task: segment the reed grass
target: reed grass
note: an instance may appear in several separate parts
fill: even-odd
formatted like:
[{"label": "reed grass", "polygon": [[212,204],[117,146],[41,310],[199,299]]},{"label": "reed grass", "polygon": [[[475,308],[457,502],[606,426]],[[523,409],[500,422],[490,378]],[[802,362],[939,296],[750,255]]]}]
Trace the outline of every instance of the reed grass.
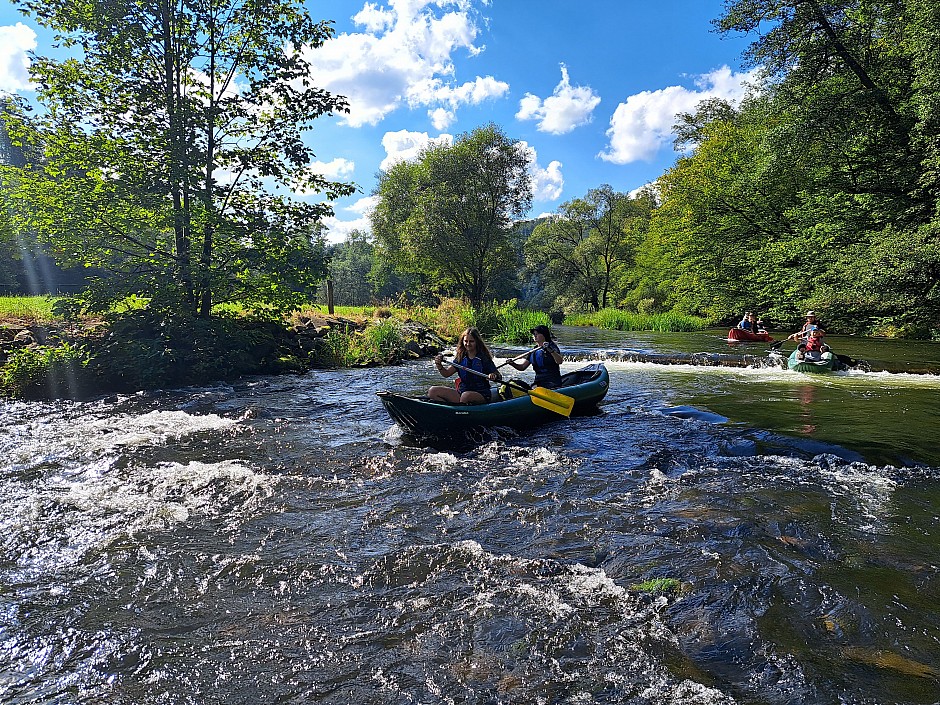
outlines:
[{"label": "reed grass", "polygon": [[565,324],[575,326],[594,326],[605,329],[627,331],[680,332],[690,332],[705,329],[708,325],[707,319],[670,312],[654,314],[643,314],[630,312],[612,308],[606,308],[594,313],[570,315],[566,317]]}]

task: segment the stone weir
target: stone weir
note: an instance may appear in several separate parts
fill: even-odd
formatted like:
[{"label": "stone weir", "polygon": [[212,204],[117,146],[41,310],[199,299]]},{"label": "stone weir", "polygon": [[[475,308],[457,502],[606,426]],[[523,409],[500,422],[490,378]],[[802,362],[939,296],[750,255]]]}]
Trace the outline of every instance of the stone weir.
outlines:
[{"label": "stone weir", "polygon": [[[665,365],[682,365],[751,368],[786,368],[786,357],[772,354],[763,356],[742,354],[704,353],[647,353],[631,351],[618,351],[602,354],[602,360],[621,362],[635,362]],[[565,359],[571,361],[597,359],[597,356],[571,356],[565,355]]]}]

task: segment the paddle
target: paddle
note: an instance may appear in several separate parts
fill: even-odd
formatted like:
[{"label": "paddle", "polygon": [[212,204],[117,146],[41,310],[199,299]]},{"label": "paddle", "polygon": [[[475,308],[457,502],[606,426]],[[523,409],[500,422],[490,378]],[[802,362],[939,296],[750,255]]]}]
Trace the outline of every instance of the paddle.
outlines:
[{"label": "paddle", "polygon": [[543,348],[540,345],[517,356],[513,358],[508,359],[496,367],[497,370],[503,367],[511,362],[524,358],[533,353]]},{"label": "paddle", "polygon": [[[548,389],[537,387],[530,389],[511,381],[504,381],[506,385],[524,392],[531,398],[534,404],[564,416],[570,416],[575,402],[573,398]],[[481,377],[488,378],[486,374],[448,360],[443,360],[449,365]]]},{"label": "paddle", "polygon": [[865,361],[858,360],[847,355],[837,354],[836,355],[840,362],[841,362],[848,367],[857,367]]}]

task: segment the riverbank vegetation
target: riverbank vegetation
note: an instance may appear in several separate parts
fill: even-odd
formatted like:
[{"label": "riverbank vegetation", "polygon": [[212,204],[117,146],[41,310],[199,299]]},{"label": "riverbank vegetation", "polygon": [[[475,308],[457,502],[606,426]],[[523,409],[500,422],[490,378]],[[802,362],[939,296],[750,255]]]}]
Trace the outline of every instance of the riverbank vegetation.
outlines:
[{"label": "riverbank vegetation", "polygon": [[672,312],[655,314],[636,313],[613,308],[606,308],[594,313],[576,314],[565,318],[566,324],[576,326],[594,326],[611,330],[630,331],[685,332],[702,330],[708,326],[708,321],[700,317],[685,315]]},{"label": "riverbank vegetation", "polygon": [[33,323],[51,322],[56,319],[53,309],[56,298],[48,296],[0,296],[0,321],[19,321]]},{"label": "riverbank vegetation", "polygon": [[143,304],[91,319],[67,321],[54,314],[47,316],[50,300],[32,296],[17,306],[7,306],[19,314],[15,319],[0,317],[0,394],[24,398],[79,397],[110,391],[129,391],[196,384],[254,374],[301,372],[316,368],[388,365],[439,352],[453,345],[463,329],[476,325],[490,341],[516,345],[530,340],[530,328],[551,323],[546,313],[518,309],[515,301],[484,304],[474,307],[464,300],[446,299],[437,306],[392,307],[388,306],[338,307],[331,316],[318,307],[306,307],[282,318],[265,317],[228,305],[210,317],[168,316]]},{"label": "riverbank vegetation", "polygon": [[[370,232],[355,232],[344,243],[328,244],[324,224],[332,199],[352,193],[353,185],[325,180],[312,169],[313,150],[301,135],[318,116],[347,111],[345,101],[301,80],[310,70],[300,46],[313,52],[334,33],[329,21],[314,21],[299,0],[281,0],[249,12],[236,0],[208,14],[186,1],[158,17],[154,7],[119,0],[98,11],[61,0],[15,2],[64,43],[84,47],[80,59],[36,58],[31,68],[40,111],[11,96],[0,100],[0,284],[16,290],[49,291],[55,284],[36,272],[69,271],[82,285],[38,318],[96,322],[81,342],[59,328],[51,338],[70,366],[101,370],[104,359],[133,387],[327,364],[372,364],[395,359],[402,325],[410,318],[450,342],[468,324],[494,339],[520,343],[534,324],[557,320],[623,329],[686,330],[733,321],[748,309],[776,328],[794,328],[808,307],[820,313],[829,332],[940,338],[940,48],[940,14],[929,0],[818,3],[730,0],[715,25],[719,32],[753,35],[745,60],[762,71],[748,95],[736,104],[710,99],[678,117],[675,132],[680,158],[655,182],[632,192],[601,184],[537,220],[520,220],[532,204],[531,151],[497,125],[486,125],[429,147],[379,176]],[[325,328],[304,308],[328,295],[340,306],[387,305],[391,314]],[[63,364],[47,347],[9,357],[22,380]],[[157,41],[146,27],[180,31],[178,43]],[[236,38],[247,50],[226,51]],[[75,363],[92,344],[85,365]]]}]

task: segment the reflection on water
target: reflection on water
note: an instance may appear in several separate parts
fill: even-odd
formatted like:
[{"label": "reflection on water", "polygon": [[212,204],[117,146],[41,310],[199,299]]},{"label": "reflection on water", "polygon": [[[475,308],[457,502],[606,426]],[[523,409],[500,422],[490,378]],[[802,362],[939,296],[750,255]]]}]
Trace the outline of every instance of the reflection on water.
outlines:
[{"label": "reflection on water", "polygon": [[800,406],[800,415],[804,423],[799,429],[800,433],[807,435],[812,435],[816,432],[817,427],[813,421],[813,410],[815,398],[815,387],[811,385],[802,385],[797,388],[797,393]]},{"label": "reflection on water", "polygon": [[[851,373],[810,378],[778,369],[701,368],[611,361],[611,391],[598,415],[554,422],[524,435],[496,430],[461,448],[412,446],[392,425],[373,392],[382,388],[421,392],[437,375],[428,362],[391,369],[331,371],[79,403],[0,404],[0,554],[0,702],[235,703],[689,703],[928,704],[940,701],[940,618],[937,613],[940,485],[933,438],[938,379],[910,374]],[[668,336],[607,334],[602,343],[571,338],[562,348],[610,358],[620,349],[674,350]]]}]

